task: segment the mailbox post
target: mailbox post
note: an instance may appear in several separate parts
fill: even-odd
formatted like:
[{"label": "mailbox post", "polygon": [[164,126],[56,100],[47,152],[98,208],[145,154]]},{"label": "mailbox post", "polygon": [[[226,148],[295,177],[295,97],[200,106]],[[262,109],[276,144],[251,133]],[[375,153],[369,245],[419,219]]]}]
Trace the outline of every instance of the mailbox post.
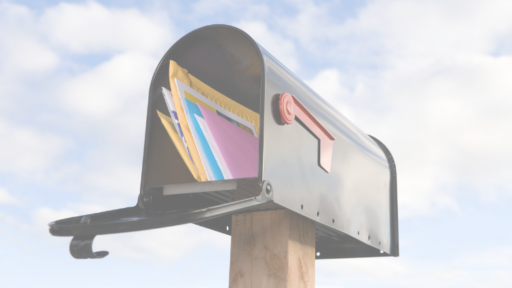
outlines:
[{"label": "mailbox post", "polygon": [[398,256],[398,219],[395,163],[388,149],[377,139],[367,135],[342,115],[243,31],[227,25],[211,25],[193,31],[181,38],[166,52],[156,70],[150,85],[140,194],[134,207],[58,220],[50,223],[50,233],[55,236],[73,236],[70,246],[70,253],[77,259],[102,258],[109,254],[105,251],[92,252],[92,241],[96,235],[136,231],[192,223],[232,236],[230,279],[230,287],[314,287],[314,263],[317,259]]},{"label": "mailbox post", "polygon": [[232,221],[232,230],[230,273],[229,288],[246,287],[314,287],[315,281],[315,223],[311,220],[287,210],[274,210],[234,215]]}]

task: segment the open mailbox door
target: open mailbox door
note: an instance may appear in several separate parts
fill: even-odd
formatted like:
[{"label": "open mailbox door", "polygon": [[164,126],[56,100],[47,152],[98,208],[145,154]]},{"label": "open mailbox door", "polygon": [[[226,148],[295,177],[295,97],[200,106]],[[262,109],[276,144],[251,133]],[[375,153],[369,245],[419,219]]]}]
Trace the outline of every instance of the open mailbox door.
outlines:
[{"label": "open mailbox door", "polygon": [[231,215],[265,210],[288,209],[316,222],[316,243],[317,259],[383,256],[398,256],[398,232],[396,171],[393,159],[387,148],[376,139],[365,134],[313,91],[243,31],[227,25],[213,25],[198,29],[186,35],[174,44],[163,57],[156,70],[150,86],[140,195],[134,207],[58,220],[50,223],[50,233],[55,236],[74,236],[69,248],[75,258],[101,258],[107,255],[106,251],[92,252],[92,241],[96,235],[127,232],[192,223],[230,235]]}]

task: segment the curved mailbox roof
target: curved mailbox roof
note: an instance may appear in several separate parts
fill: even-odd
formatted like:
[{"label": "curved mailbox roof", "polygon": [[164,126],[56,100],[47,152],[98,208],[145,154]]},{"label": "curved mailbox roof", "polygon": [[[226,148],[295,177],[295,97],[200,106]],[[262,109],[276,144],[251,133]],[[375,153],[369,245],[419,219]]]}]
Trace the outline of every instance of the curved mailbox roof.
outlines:
[{"label": "curved mailbox roof", "polygon": [[[149,229],[188,223],[194,223],[226,234],[230,234],[231,215],[258,210],[288,209],[316,221],[317,258],[336,258],[382,256],[398,256],[398,231],[395,164],[390,153],[380,141],[365,134],[243,31],[227,25],[213,25],[197,29],[182,37],[166,52],[156,70],[150,85],[140,197],[135,207],[60,220],[50,223],[50,232],[55,235],[84,237],[88,235],[106,234]],[[169,137],[162,115],[171,115],[161,88],[172,91],[172,97],[178,97],[170,73],[193,87],[209,87],[246,109],[242,114],[252,115],[257,132],[258,158],[258,170],[253,177],[223,180],[208,180],[191,172],[198,161],[189,161]],[[283,126],[279,106],[280,96],[287,91],[296,102],[295,109],[298,114],[291,114],[296,120]],[[320,164],[324,147],[314,125],[332,137],[329,158],[329,169]]]}]

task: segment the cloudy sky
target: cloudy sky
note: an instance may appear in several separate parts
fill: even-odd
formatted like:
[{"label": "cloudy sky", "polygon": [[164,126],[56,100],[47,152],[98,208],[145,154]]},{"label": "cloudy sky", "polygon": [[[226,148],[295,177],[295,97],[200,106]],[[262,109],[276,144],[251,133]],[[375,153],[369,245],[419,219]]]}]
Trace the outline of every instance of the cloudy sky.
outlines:
[{"label": "cloudy sky", "polygon": [[230,237],[191,225],[134,233],[97,237],[94,250],[109,250],[111,254],[103,260],[75,260],[68,253],[69,238],[50,237],[47,222],[61,218],[134,205],[139,191],[147,95],[151,77],[158,62],[168,48],[183,35],[201,26],[218,23],[230,24],[244,30],[364,131],[382,140],[395,156],[398,172],[401,256],[397,258],[326,260],[316,261],[316,287],[512,287],[512,135],[512,1],[435,0],[343,1],[259,1],[211,0],[189,1],[0,1],[0,252],[0,287],[187,287],[228,287]]}]

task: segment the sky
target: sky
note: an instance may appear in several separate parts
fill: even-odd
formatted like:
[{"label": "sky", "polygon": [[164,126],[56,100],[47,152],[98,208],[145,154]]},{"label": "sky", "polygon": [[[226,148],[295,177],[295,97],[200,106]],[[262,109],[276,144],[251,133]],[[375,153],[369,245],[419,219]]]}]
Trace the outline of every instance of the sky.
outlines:
[{"label": "sky", "polygon": [[230,237],[193,225],[187,225],[135,233],[101,236],[95,239],[94,250],[109,250],[111,255],[101,260],[75,260],[68,253],[69,238],[51,237],[46,223],[58,219],[135,205],[139,190],[147,99],[150,80],[158,62],[168,48],[183,35],[202,26],[221,23],[236,26],[245,31],[366,133],[376,136],[391,150],[397,165],[400,239],[400,258],[316,260],[316,287],[512,287],[512,183],[512,134],[512,2],[495,0],[483,1],[462,0],[274,1],[209,0],[189,1],[0,1],[0,246],[0,287],[228,287]]}]

